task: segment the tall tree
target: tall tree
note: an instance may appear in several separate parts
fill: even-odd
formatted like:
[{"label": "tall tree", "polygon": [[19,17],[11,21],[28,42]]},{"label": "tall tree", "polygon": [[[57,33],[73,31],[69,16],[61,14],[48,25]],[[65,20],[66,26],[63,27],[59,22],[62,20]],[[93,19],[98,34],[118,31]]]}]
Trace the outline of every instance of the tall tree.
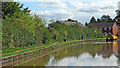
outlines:
[{"label": "tall tree", "polygon": [[18,2],[3,2],[2,5],[2,17],[4,20],[6,15],[11,16],[16,12],[22,11],[26,13],[29,13],[31,11],[27,9],[29,8],[27,7],[28,8],[23,8],[23,4],[21,4]]},{"label": "tall tree", "polygon": [[99,18],[98,17],[97,22],[101,22],[103,21]]},{"label": "tall tree", "polygon": [[111,21],[113,22],[117,22],[115,18]]},{"label": "tall tree", "polygon": [[97,22],[95,18],[93,16],[90,21],[90,23],[96,23]]},{"label": "tall tree", "polygon": [[111,19],[109,15],[103,15],[101,18],[102,22],[112,22],[112,17]]},{"label": "tall tree", "polygon": [[89,23],[85,22],[85,26],[89,25],[87,24]]}]

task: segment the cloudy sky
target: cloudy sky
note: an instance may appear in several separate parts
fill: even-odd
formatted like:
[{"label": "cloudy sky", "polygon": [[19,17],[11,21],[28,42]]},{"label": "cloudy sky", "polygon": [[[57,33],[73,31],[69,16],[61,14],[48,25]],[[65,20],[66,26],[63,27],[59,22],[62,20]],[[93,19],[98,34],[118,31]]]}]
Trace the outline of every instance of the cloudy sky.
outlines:
[{"label": "cloudy sky", "polygon": [[118,8],[118,4],[119,0],[13,0],[18,2],[20,2],[25,5],[23,6],[25,7],[29,7],[29,10],[30,8],[32,14],[36,13],[37,14],[42,15],[48,19],[48,20],[52,19],[59,20],[67,20],[69,18],[76,20],[77,20],[81,23],[84,24],[85,22],[89,22],[89,21],[93,15],[96,19],[101,17],[103,15],[110,15],[113,19],[116,15],[115,10],[119,9]]},{"label": "cloudy sky", "polygon": [[[47,66],[114,66],[118,66],[118,62],[116,56],[112,55],[111,56],[108,60],[108,58],[103,58],[101,55],[99,56],[96,54],[94,58],[88,53],[83,53],[81,56],[77,57],[66,57],[60,60],[55,61],[57,60],[54,58],[54,55],[48,63]],[[89,67],[92,68],[97,68],[95,67]],[[65,67],[67,68],[69,67]]]}]

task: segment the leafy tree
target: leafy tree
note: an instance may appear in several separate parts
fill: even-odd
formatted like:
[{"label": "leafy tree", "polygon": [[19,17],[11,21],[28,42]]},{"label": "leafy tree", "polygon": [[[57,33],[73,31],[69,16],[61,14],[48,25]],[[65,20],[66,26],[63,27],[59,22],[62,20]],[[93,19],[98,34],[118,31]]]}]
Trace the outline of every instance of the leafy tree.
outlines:
[{"label": "leafy tree", "polygon": [[89,25],[87,24],[89,23],[85,22],[85,26]]},{"label": "leafy tree", "polygon": [[79,22],[76,20],[68,19],[67,21],[75,22]]},{"label": "leafy tree", "polygon": [[98,18],[97,21],[98,22],[102,22],[102,20]]},{"label": "leafy tree", "polygon": [[84,27],[80,27],[77,23],[73,25],[74,24],[68,25],[67,25],[63,23],[59,24],[61,23],[55,23],[57,22],[49,24],[49,30],[52,36],[52,38],[56,40],[57,41],[72,40],[80,40],[82,35],[83,35],[85,39],[91,38],[102,37],[103,36],[102,32],[98,30],[92,26],[85,27],[84,29]]},{"label": "leafy tree", "polygon": [[117,22],[115,18],[111,21],[113,22]]},{"label": "leafy tree", "polygon": [[4,20],[6,15],[12,16],[15,12],[17,12],[22,11],[26,13],[29,13],[31,11],[27,9],[29,8],[27,7],[28,8],[23,8],[23,4],[21,4],[17,2],[2,2],[2,17]]},{"label": "leafy tree", "polygon": [[90,21],[90,23],[96,23],[97,22],[95,18],[93,16]]},{"label": "leafy tree", "polygon": [[68,19],[68,21],[72,21],[72,19]]},{"label": "leafy tree", "polygon": [[[53,41],[51,39],[50,33],[46,27],[45,26],[45,21],[43,17],[39,17],[38,15],[32,15],[34,16],[29,15],[28,10],[27,12],[28,8],[24,9],[24,10],[22,9],[23,5],[19,5],[19,3],[13,2],[5,2],[1,5],[5,7],[3,8],[8,8],[3,10],[5,11],[2,11],[3,15],[2,22],[2,38],[3,42],[2,40],[3,49],[11,48],[20,47],[30,46],[38,44],[43,44],[43,40],[45,41],[44,44],[47,44]],[[13,6],[15,7],[12,7]]]},{"label": "leafy tree", "polygon": [[[2,11],[3,16],[2,17],[2,47],[4,51],[4,49],[13,48],[22,47],[33,46],[39,44],[47,44],[51,42],[58,41],[76,40],[80,40],[81,39],[81,35],[85,35],[83,36],[87,39],[90,38],[94,38],[103,36],[100,31],[97,30],[93,27],[85,27],[87,28],[80,27],[78,23],[77,24],[73,24],[67,25],[63,23],[58,23],[54,22],[50,24],[49,24],[48,28],[46,27],[45,26],[46,22],[45,18],[38,15],[30,15],[29,12],[28,8],[23,8],[23,3],[21,6],[20,3],[14,2],[5,2],[1,5],[3,6]],[[76,22],[74,20],[70,20],[68,21],[72,21]]]},{"label": "leafy tree", "polygon": [[102,22],[112,22],[112,17],[111,19],[109,15],[103,15],[101,18]]}]

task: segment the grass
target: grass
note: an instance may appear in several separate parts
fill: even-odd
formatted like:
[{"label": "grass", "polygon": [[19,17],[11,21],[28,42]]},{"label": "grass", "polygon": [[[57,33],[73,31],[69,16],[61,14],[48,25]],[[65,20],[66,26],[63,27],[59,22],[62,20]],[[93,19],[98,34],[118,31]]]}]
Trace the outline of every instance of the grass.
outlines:
[{"label": "grass", "polygon": [[[70,40],[66,42],[53,42],[57,44],[53,45],[48,44],[44,45],[46,44],[41,44],[27,47],[23,47],[15,48],[8,49],[1,51],[3,52],[1,53],[6,55],[2,55],[2,57],[5,57],[18,54],[31,51],[41,49],[41,48],[52,47],[56,45],[68,43],[78,41],[91,40],[104,39],[106,38],[97,38],[93,39],[89,39],[77,40]],[[17,50],[23,50],[23,51],[18,52],[15,51],[19,51]],[[13,53],[9,54],[6,54],[4,53]],[[42,46],[44,47],[39,47],[37,46]],[[27,49],[29,50],[24,50],[22,49]],[[37,47],[39,48],[33,48],[36,47]],[[11,52],[15,52],[17,53],[14,53]],[[30,48],[31,49],[29,49],[29,48]]]},{"label": "grass", "polygon": [[3,50],[2,53],[7,53],[14,52],[18,50],[26,49],[35,47],[39,46],[43,46],[43,44],[38,45],[32,46],[24,47],[12,48]]}]

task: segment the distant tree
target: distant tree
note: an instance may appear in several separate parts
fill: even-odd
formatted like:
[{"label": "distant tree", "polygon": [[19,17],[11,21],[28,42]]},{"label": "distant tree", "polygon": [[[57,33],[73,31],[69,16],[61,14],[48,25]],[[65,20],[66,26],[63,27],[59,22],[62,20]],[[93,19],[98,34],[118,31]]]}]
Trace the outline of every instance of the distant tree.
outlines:
[{"label": "distant tree", "polygon": [[102,22],[102,20],[98,18],[97,21],[98,22]]},{"label": "distant tree", "polygon": [[117,22],[120,22],[120,10],[116,10],[117,15],[116,15],[115,19],[118,24],[119,26],[120,24]]},{"label": "distant tree", "polygon": [[120,17],[120,10],[116,10],[117,16],[115,17]]},{"label": "distant tree", "polygon": [[117,22],[115,18],[111,21],[113,22]]},{"label": "distant tree", "polygon": [[109,15],[103,15],[101,18],[102,22],[112,22],[112,17],[111,19]]},{"label": "distant tree", "polygon": [[76,19],[75,22],[78,22]]},{"label": "distant tree", "polygon": [[75,22],[79,22],[76,20],[68,19],[67,21]]},{"label": "distant tree", "polygon": [[72,19],[68,19],[67,21],[72,21]]},{"label": "distant tree", "polygon": [[96,23],[97,22],[95,18],[93,16],[90,21],[90,23]]},{"label": "distant tree", "polygon": [[48,20],[52,23],[56,21],[55,19],[54,19]]},{"label": "distant tree", "polygon": [[87,24],[89,23],[85,22],[85,26],[89,25]]}]

